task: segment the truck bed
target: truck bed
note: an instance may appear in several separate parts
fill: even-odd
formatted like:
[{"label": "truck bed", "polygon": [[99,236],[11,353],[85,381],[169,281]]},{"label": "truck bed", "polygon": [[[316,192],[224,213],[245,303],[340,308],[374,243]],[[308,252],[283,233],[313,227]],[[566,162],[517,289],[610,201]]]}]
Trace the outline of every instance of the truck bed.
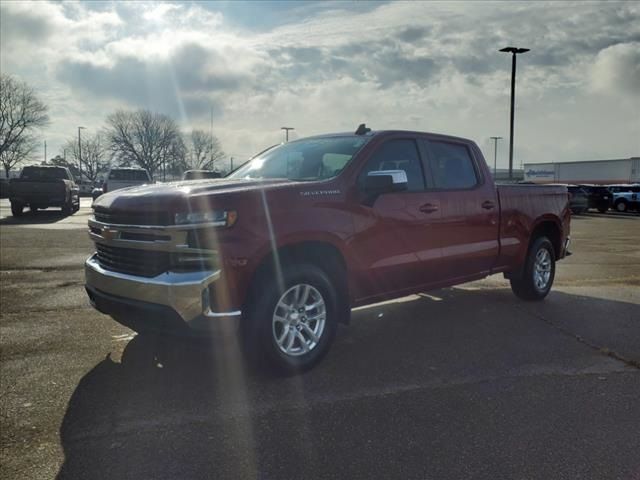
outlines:
[{"label": "truck bed", "polygon": [[568,194],[566,186],[556,185],[496,185],[496,188],[501,211],[500,222],[500,253],[497,265],[519,265],[523,260],[532,230],[542,220],[553,217],[562,219],[561,229],[569,235],[570,211],[568,207]]}]

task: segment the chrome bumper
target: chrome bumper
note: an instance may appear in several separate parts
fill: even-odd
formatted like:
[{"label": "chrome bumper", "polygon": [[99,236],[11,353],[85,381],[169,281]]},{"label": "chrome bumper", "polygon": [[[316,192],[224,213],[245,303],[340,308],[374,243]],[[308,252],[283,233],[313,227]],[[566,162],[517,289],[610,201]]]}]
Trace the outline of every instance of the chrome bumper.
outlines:
[{"label": "chrome bumper", "polygon": [[119,273],[104,269],[93,254],[85,263],[85,272],[86,284],[88,288],[117,297],[168,307],[175,311],[186,324],[190,325],[204,318],[215,318],[240,317],[241,311],[223,312],[212,312],[209,302],[208,287],[220,278],[220,270],[211,270],[185,273],[165,272],[151,278]]}]

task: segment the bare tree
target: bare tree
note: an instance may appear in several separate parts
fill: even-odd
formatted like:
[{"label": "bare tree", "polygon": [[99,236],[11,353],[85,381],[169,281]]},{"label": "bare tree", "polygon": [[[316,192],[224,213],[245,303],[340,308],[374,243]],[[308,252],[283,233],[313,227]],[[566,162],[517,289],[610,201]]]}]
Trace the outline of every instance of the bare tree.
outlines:
[{"label": "bare tree", "polygon": [[71,155],[72,161],[67,163],[77,166],[81,162],[81,170],[83,175],[93,183],[95,182],[99,174],[108,168],[107,152],[106,143],[101,135],[98,133],[94,135],[86,135],[82,137],[81,142],[82,155],[80,160],[78,140],[76,138],[72,138],[67,141],[63,148]]},{"label": "bare tree", "polygon": [[225,156],[218,138],[202,130],[193,130],[188,137],[188,164],[190,168],[197,169],[213,169],[215,162],[221,159]]},{"label": "bare tree", "polygon": [[30,135],[26,134],[23,134],[0,153],[0,161],[5,171],[6,178],[9,178],[9,174],[12,168],[24,160],[31,157],[32,154],[39,144],[36,139]]},{"label": "bare tree", "polygon": [[0,74],[0,156],[7,175],[11,168],[28,156],[33,151],[33,130],[48,124],[47,106],[37,97],[33,89],[25,83],[5,74]]},{"label": "bare tree", "polygon": [[145,169],[152,175],[164,165],[172,163],[182,150],[180,146],[183,142],[176,122],[168,116],[146,110],[130,111],[119,110],[107,118],[106,139],[110,149],[118,162],[125,164],[134,164]]}]

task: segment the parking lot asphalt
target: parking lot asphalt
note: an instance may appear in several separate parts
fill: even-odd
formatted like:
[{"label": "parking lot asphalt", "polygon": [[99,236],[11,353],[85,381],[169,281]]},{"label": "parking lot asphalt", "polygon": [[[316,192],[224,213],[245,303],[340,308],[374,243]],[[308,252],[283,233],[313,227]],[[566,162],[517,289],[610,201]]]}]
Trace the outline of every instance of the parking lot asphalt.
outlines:
[{"label": "parking lot asphalt", "polygon": [[319,367],[298,378],[270,378],[247,369],[232,332],[223,332],[209,342],[193,342],[135,334],[90,308],[84,294],[82,262],[93,250],[84,228],[90,211],[85,200],[79,213],[66,219],[49,210],[14,221],[0,201],[0,353],[1,477],[9,479],[59,479],[344,478],[441,478],[640,479],[640,216],[587,214],[572,219],[573,256],[559,263],[554,289],[542,304],[518,301],[501,276],[354,310],[351,326],[341,328],[331,351]]}]

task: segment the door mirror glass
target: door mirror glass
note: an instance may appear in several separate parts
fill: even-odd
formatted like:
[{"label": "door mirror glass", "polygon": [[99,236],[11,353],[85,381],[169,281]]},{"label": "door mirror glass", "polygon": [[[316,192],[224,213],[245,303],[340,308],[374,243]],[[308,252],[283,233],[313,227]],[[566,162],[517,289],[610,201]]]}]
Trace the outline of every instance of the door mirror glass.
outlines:
[{"label": "door mirror glass", "polygon": [[404,170],[379,170],[368,172],[365,181],[365,189],[366,193],[379,195],[377,194],[396,192],[407,190],[408,185],[408,181],[406,173]]}]

